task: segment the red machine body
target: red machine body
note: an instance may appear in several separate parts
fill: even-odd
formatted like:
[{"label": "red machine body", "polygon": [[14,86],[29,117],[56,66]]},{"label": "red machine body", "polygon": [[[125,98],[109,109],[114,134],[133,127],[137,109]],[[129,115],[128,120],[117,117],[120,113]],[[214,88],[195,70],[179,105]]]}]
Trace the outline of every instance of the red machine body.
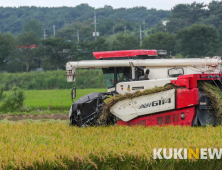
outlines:
[{"label": "red machine body", "polygon": [[[160,125],[158,126],[169,125],[174,125],[191,126],[195,115],[195,107],[193,106],[191,107],[181,109],[164,112],[154,114],[137,118],[128,122],[120,121],[117,122],[117,125],[124,125],[133,126],[138,125],[149,126],[153,126]],[[181,114],[185,114],[186,115],[184,119],[181,119]]]},{"label": "red machine body", "polygon": [[185,87],[187,88],[180,89],[176,89],[176,105],[176,109],[171,111],[161,112],[149,115],[139,117],[127,122],[122,121],[122,120],[117,122],[117,125],[123,125],[134,126],[138,125],[147,126],[154,126],[159,125],[157,126],[171,125],[192,126],[195,118],[196,112],[196,106],[199,105],[199,90],[197,86],[198,81],[207,80],[217,80],[216,76],[222,76],[222,74],[216,74],[212,75],[206,74],[193,74],[189,75],[183,75],[179,76],[177,80],[173,80],[170,82],[180,87]]}]

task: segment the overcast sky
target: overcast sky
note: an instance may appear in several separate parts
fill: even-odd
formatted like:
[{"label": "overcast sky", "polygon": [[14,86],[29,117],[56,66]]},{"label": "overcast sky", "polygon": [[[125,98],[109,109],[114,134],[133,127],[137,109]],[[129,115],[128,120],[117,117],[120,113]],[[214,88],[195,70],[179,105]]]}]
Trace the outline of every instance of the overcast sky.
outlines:
[{"label": "overcast sky", "polygon": [[[131,8],[137,6],[144,6],[148,8],[148,9],[153,8],[160,9],[169,10],[177,4],[183,3],[192,3],[194,0],[145,0],[0,0],[0,6],[5,6],[3,7],[9,6],[13,7],[24,6],[31,6],[52,7],[56,7],[65,6],[74,7],[82,3],[87,3],[91,6],[97,8],[102,7],[105,5],[110,5],[114,8],[122,8],[120,7]],[[203,2],[207,4],[213,0],[195,0],[197,2]]]}]

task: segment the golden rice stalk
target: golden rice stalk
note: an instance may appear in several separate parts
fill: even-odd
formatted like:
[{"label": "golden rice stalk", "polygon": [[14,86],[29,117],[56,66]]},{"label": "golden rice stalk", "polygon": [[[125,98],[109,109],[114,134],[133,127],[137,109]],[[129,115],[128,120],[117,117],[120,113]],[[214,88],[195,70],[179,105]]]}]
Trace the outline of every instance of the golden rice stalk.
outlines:
[{"label": "golden rice stalk", "polygon": [[202,81],[198,82],[198,88],[206,94],[208,98],[210,98],[212,108],[210,109],[213,109],[216,113],[216,115],[220,122],[222,122],[222,95],[219,89],[215,86],[211,84],[206,81]]}]

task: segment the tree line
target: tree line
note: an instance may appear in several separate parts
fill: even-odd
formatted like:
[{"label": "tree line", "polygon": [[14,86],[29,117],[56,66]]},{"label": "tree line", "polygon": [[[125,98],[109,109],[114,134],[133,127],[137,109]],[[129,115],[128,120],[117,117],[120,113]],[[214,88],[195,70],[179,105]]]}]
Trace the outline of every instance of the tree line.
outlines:
[{"label": "tree line", "polygon": [[[222,24],[221,26],[222,17],[220,13],[222,2],[212,1],[207,7],[203,3],[181,4],[177,5],[173,8],[169,17],[164,19],[169,21],[165,25],[160,21],[151,27],[147,27],[141,24],[142,36],[141,40],[139,24],[135,22],[119,18],[114,21],[109,18],[104,18],[97,28],[103,33],[95,39],[92,34],[94,29],[91,21],[87,20],[83,22],[75,22],[56,31],[55,35],[50,34],[46,28],[45,33],[46,37],[42,39],[43,23],[36,19],[31,19],[23,25],[22,32],[16,35],[9,33],[0,33],[0,70],[10,72],[20,72],[24,71],[28,72],[40,67],[46,70],[57,70],[65,68],[65,63],[69,61],[86,60],[91,60],[95,59],[91,53],[97,51],[119,50],[142,49],[154,49],[159,50],[163,49],[168,51],[168,57],[172,56],[181,57],[203,57],[207,55],[221,55],[222,35]],[[208,17],[219,18],[214,22],[207,23]],[[115,10],[110,7],[106,6],[107,10]],[[90,7],[86,5],[79,5],[86,8]]]},{"label": "tree line", "polygon": [[[38,7],[32,6],[30,7],[26,6],[18,7],[0,7],[0,30],[3,34],[9,32],[15,35],[20,34],[23,30],[23,25],[33,18],[37,20],[42,22],[42,27],[47,29],[48,34],[53,34],[52,29],[54,24],[56,29],[56,30],[60,29],[65,26],[67,26],[75,22],[83,22],[87,21],[91,23],[93,22],[94,12],[95,10],[98,21],[101,26],[98,30],[101,34],[101,35],[113,33],[113,29],[114,28],[117,32],[120,29],[124,30],[123,26],[130,26],[126,29],[133,29],[135,24],[137,25],[143,22],[145,22],[146,27],[149,27],[158,23],[161,19],[169,16],[171,12],[166,10],[147,9],[146,7],[123,8],[115,9],[112,6],[106,5],[102,8],[95,9],[87,4],[81,4],[75,7],[55,7],[51,8],[45,7]],[[127,25],[120,26],[122,25],[115,21],[119,18],[124,19]],[[105,29],[107,24],[112,26],[113,28]],[[40,34],[43,35],[43,30]]]}]

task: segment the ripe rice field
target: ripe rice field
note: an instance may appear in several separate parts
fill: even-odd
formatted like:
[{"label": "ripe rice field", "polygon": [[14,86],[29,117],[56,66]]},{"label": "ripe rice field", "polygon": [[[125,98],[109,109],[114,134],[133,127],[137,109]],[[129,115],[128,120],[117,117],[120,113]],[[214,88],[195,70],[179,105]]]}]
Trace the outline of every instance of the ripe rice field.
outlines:
[{"label": "ripe rice field", "polygon": [[[221,169],[222,163],[222,159],[216,160],[194,160],[196,159],[189,160],[175,159],[167,160],[153,160],[153,148],[159,148],[222,148],[222,126],[212,127],[185,127],[177,126],[155,127],[147,127],[145,128],[141,126],[135,127],[122,126],[94,127],[80,128],[68,125],[69,121],[65,118],[62,120],[44,120],[41,118],[37,120],[27,119],[16,121],[0,120],[0,126],[1,130],[0,137],[0,169],[105,169],[140,169],[184,169],[188,170],[193,169]],[[31,90],[25,91],[26,98],[25,105],[29,106],[32,110],[38,109],[57,110],[59,114],[65,110],[66,114],[60,116],[67,117],[68,111],[72,103],[71,98],[71,89],[69,90]],[[104,92],[108,89],[77,89],[77,99],[87,94],[94,92]],[[33,114],[32,111],[26,114]]]},{"label": "ripe rice field", "polygon": [[54,123],[48,122],[49,123],[7,122],[1,122],[0,127],[1,131],[0,136],[0,169],[128,169],[184,169],[188,170],[193,169],[221,169],[222,160],[187,160],[152,160],[153,148],[222,148],[222,127],[187,127],[176,126],[158,127],[129,127],[125,126],[95,127],[80,128],[71,126],[61,122]]}]

